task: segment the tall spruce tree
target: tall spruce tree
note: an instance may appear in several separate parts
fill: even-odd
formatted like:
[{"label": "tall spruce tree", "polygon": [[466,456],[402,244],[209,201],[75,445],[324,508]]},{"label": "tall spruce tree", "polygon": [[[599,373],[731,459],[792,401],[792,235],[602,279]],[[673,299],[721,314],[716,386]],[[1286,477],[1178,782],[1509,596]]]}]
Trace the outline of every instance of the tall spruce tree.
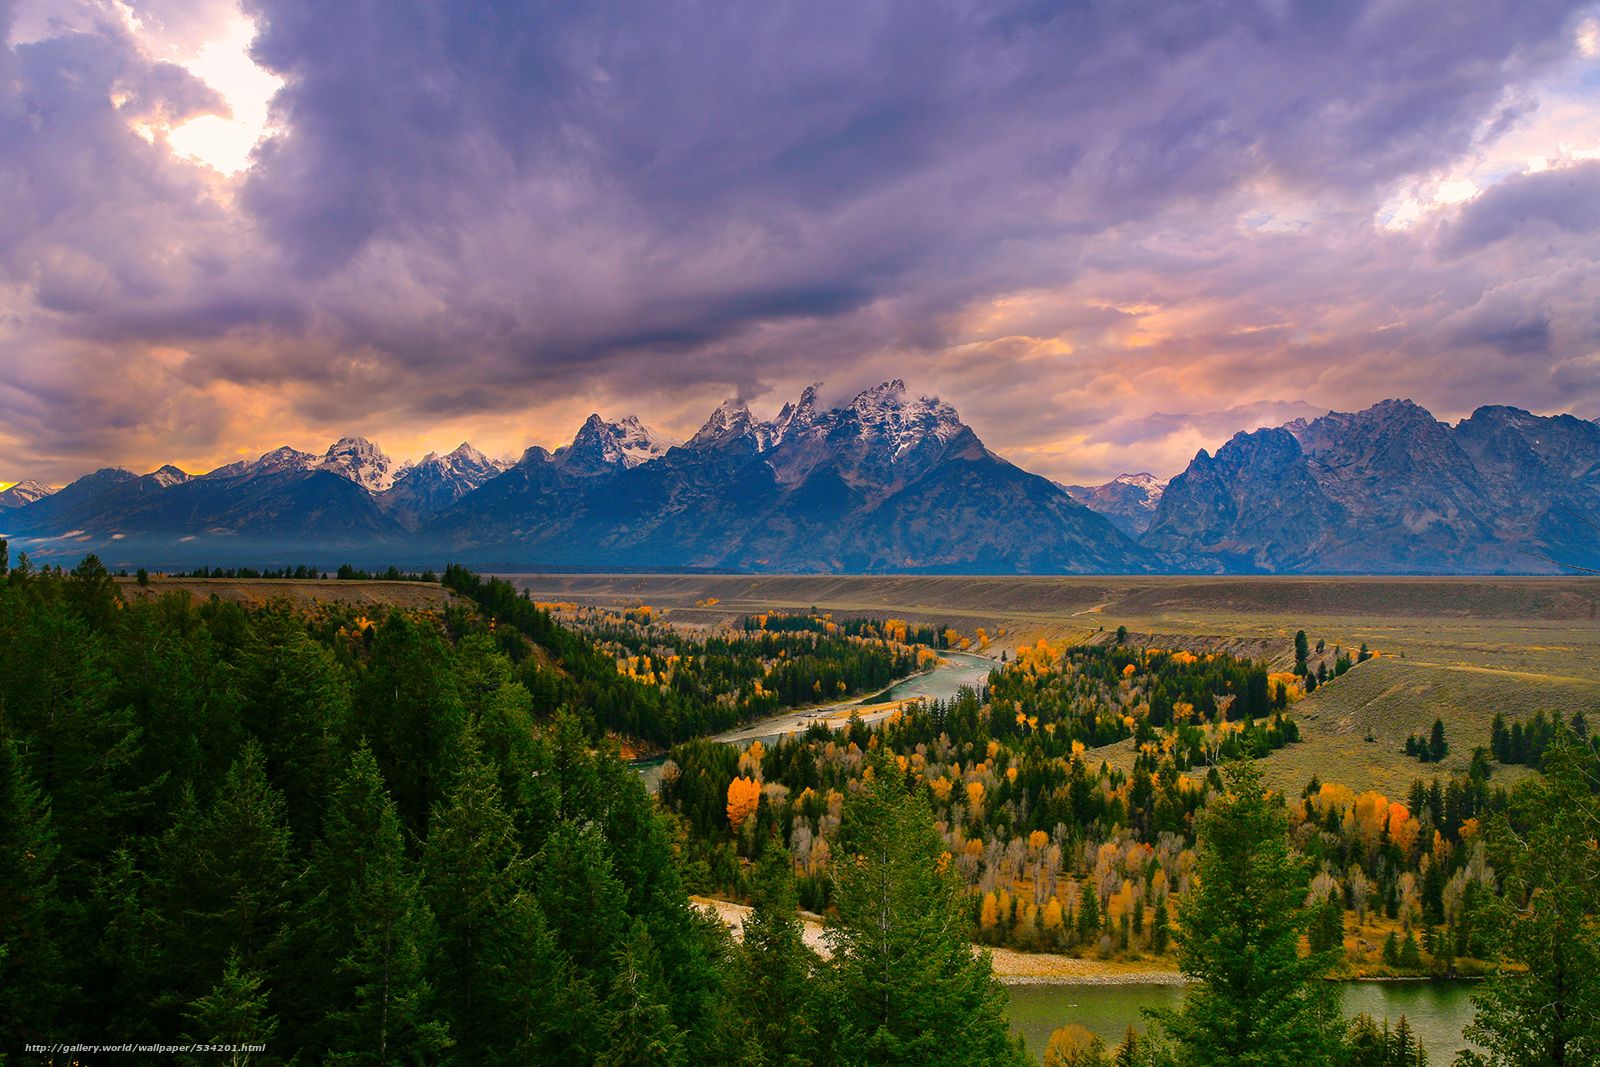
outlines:
[{"label": "tall spruce tree", "polygon": [[673,1023],[668,992],[648,929],[642,921],[636,920],[617,954],[610,994],[605,1005],[605,1045],[596,1061],[597,1067],[680,1067],[687,1062],[684,1035]]},{"label": "tall spruce tree", "polygon": [[963,888],[924,798],[908,796],[897,766],[880,759],[865,787],[846,802],[841,828],[836,900],[839,908],[826,933],[833,952],[835,1062],[842,1064],[1021,1064],[1028,1061],[1020,1043],[1010,1035],[1004,1013],[1006,994],[994,979],[987,953],[973,955],[970,918]]},{"label": "tall spruce tree", "polygon": [[1225,767],[1226,790],[1214,798],[1197,823],[1198,884],[1182,898],[1177,936],[1181,970],[1196,983],[1186,990],[1181,1008],[1155,1013],[1172,1037],[1181,1063],[1194,1065],[1235,1064],[1247,1067],[1308,1067],[1331,1064],[1341,1042],[1336,989],[1321,980],[1333,963],[1331,951],[1301,956],[1298,944],[1310,918],[1304,906],[1309,880],[1308,862],[1290,847],[1287,817],[1278,798],[1269,797],[1254,761],[1237,761]]},{"label": "tall spruce tree", "polygon": [[817,1061],[819,1033],[816,1017],[821,1007],[816,991],[820,959],[803,941],[795,881],[789,854],[776,838],[767,847],[757,867],[753,887],[754,907],[742,923],[742,943],[729,978],[728,1046],[738,1050],[743,1062],[771,1067],[797,1067]]},{"label": "tall spruce tree", "polygon": [[1495,927],[1503,932],[1502,955],[1513,967],[1500,970],[1474,995],[1475,1017],[1466,1034],[1484,1051],[1462,1055],[1460,1063],[1500,1067],[1600,1063],[1600,851],[1600,757],[1562,726],[1547,751],[1544,780],[1527,784],[1514,795],[1511,816],[1497,814],[1486,829],[1496,867],[1504,872],[1504,894],[1496,906]]},{"label": "tall spruce tree", "polygon": [[184,1036],[192,1043],[226,1046],[233,1050],[217,1054],[209,1053],[185,1056],[185,1061],[195,1065],[223,1063],[230,1067],[283,1062],[274,1052],[271,1045],[278,1028],[277,1018],[271,1011],[262,975],[244,964],[236,951],[225,960],[219,981],[205,994],[194,999],[184,1012],[190,1026]]},{"label": "tall spruce tree", "polygon": [[356,686],[353,713],[354,728],[369,741],[409,833],[424,837],[428,813],[452,781],[457,742],[463,730],[464,716],[452,668],[453,656],[432,628],[415,623],[395,608],[377,628],[368,662]]},{"label": "tall spruce tree", "polygon": [[304,919],[315,935],[307,947],[324,973],[307,977],[319,1000],[312,1010],[326,1018],[310,1051],[327,1057],[327,1062],[367,1065],[430,1063],[449,1045],[448,1030],[433,1014],[432,995],[425,973],[434,942],[434,921],[406,852],[398,815],[370,750],[363,746],[356,752],[330,803],[324,840],[319,844],[306,879],[312,893]]},{"label": "tall spruce tree", "polygon": [[0,1033],[17,1038],[40,1040],[51,1033],[64,990],[59,956],[60,916],[55,865],[58,852],[48,804],[30,780],[0,712]]},{"label": "tall spruce tree", "polygon": [[[470,728],[462,733],[457,779],[434,810],[423,858],[428,897],[438,924],[439,939],[434,974],[441,1009],[461,1058],[473,1062],[524,1062],[545,1037],[543,1028],[532,1024],[530,1013],[538,1001],[550,1002],[559,994],[552,938],[537,904],[528,894],[532,865],[520,852],[516,826],[502,804],[495,770],[484,758],[475,733]],[[563,1021],[551,1019],[549,1025],[559,1027]]]}]

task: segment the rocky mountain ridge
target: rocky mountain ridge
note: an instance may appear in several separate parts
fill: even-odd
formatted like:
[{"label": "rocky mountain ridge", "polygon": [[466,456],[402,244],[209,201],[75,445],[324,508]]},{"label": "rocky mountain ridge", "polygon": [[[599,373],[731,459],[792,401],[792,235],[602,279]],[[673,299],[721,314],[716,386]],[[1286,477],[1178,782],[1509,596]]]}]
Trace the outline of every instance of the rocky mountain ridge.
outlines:
[{"label": "rocky mountain ridge", "polygon": [[194,477],[170,465],[146,475],[107,467],[58,490],[24,482],[0,494],[0,529],[45,552],[95,543],[219,563],[220,555],[309,550],[395,559],[459,559],[484,565],[748,570],[1051,573],[1155,571],[1454,573],[1551,571],[1600,563],[1600,461],[1600,425],[1568,415],[1546,417],[1505,406],[1486,406],[1451,427],[1408,399],[1237,434],[1213,453],[1203,450],[1170,482],[1141,471],[1097,486],[1061,486],[1019,469],[988,450],[952,406],[893,380],[863,391],[842,407],[824,408],[812,386],[766,421],[737,399],[720,404],[687,442],[679,443],[631,416],[612,422],[595,413],[561,449],[529,448],[515,464],[491,459],[469,445],[400,466],[365,438],[344,437],[320,456],[286,447]]}]

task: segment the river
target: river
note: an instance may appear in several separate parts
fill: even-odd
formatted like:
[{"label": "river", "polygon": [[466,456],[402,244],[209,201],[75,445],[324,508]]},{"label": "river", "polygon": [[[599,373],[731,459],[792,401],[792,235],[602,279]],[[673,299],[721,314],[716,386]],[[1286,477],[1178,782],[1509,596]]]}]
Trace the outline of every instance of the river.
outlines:
[{"label": "river", "polygon": [[[825,722],[834,727],[844,726],[852,714],[859,714],[864,722],[872,723],[894,712],[893,702],[921,698],[949,701],[964,687],[978,688],[986,683],[989,673],[1000,664],[996,660],[968,653],[946,651],[940,654],[944,661],[930,670],[905,678],[874,694],[833,704],[790,711],[714,735],[708,739],[743,747],[756,740],[770,745],[782,737],[802,733],[815,722]],[[662,758],[635,761],[632,765],[653,792],[658,788]]]},{"label": "river", "polygon": [[[1051,1031],[1075,1021],[1101,1036],[1112,1049],[1120,1042],[1130,1022],[1142,1030],[1145,1025],[1140,1009],[1176,1006],[1182,995],[1182,986],[1146,984],[1117,985],[1020,985],[1010,987],[1008,1014],[1014,1031],[1024,1036],[1034,1057],[1041,1059]],[[1381,1024],[1386,1017],[1392,1025],[1403,1013],[1434,1064],[1449,1065],[1458,1050],[1472,1047],[1461,1036],[1473,1013],[1469,997],[1474,983],[1462,981],[1357,981],[1342,983],[1343,1011],[1347,1018],[1365,1011]]]}]

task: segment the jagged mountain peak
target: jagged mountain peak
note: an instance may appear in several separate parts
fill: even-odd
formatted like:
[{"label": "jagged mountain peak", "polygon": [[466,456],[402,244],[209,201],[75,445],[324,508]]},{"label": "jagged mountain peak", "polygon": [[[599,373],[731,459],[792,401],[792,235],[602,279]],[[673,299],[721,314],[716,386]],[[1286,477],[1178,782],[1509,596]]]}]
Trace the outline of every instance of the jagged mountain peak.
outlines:
[{"label": "jagged mountain peak", "polygon": [[316,468],[334,473],[346,478],[372,493],[382,493],[391,487],[402,469],[375,445],[364,437],[346,436],[334,443],[317,463]]},{"label": "jagged mountain peak", "polygon": [[25,478],[0,492],[0,508],[15,508],[22,507],[49,496],[56,492],[55,488],[39,481]]},{"label": "jagged mountain peak", "polygon": [[755,418],[748,405],[736,398],[730,398],[719,405],[687,444],[689,448],[698,449],[721,446],[736,442],[749,440],[757,450],[764,449],[771,440],[771,427]]},{"label": "jagged mountain peak", "polygon": [[660,457],[677,444],[676,440],[651,429],[635,416],[627,416],[613,423],[595,413],[586,420],[570,445],[564,446],[555,453],[557,463],[565,472],[582,475],[603,473],[617,468],[630,469]]},{"label": "jagged mountain peak", "polygon": [[1159,478],[1148,472],[1122,473],[1107,482],[1096,486],[1062,485],[1062,489],[1077,502],[1104,516],[1125,533],[1136,537],[1147,530],[1170,480]]},{"label": "jagged mountain peak", "polygon": [[163,489],[175,485],[182,484],[190,480],[192,476],[173,465],[167,463],[144,477]]},{"label": "jagged mountain peak", "polygon": [[933,442],[946,443],[967,429],[955,408],[936,397],[923,395],[911,399],[903,380],[895,379],[863,391],[855,398],[849,409],[867,429],[882,437],[890,447],[893,460],[898,460],[914,450]]},{"label": "jagged mountain peak", "polygon": [[820,383],[806,386],[796,402],[786,402],[772,424],[774,442],[780,442],[815,425],[818,419],[817,402],[817,393]]}]

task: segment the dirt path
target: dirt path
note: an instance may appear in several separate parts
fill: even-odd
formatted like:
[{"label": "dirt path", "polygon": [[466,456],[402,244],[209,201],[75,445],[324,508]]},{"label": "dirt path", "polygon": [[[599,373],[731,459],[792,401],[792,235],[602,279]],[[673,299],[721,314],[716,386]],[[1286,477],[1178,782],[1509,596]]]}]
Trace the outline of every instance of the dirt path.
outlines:
[{"label": "dirt path", "polygon": [[[1052,953],[1029,953],[1003,948],[991,948],[995,977],[1008,985],[1051,984],[1071,985],[1182,984],[1184,980],[1166,961],[1105,961],[1078,958]],[[712,898],[692,897],[691,903],[715,915],[728,926],[736,938],[741,937],[743,921],[753,909],[734,902]],[[806,945],[826,958],[829,954],[821,916],[802,911],[802,936]],[[984,950],[975,944],[975,952]]]}]

